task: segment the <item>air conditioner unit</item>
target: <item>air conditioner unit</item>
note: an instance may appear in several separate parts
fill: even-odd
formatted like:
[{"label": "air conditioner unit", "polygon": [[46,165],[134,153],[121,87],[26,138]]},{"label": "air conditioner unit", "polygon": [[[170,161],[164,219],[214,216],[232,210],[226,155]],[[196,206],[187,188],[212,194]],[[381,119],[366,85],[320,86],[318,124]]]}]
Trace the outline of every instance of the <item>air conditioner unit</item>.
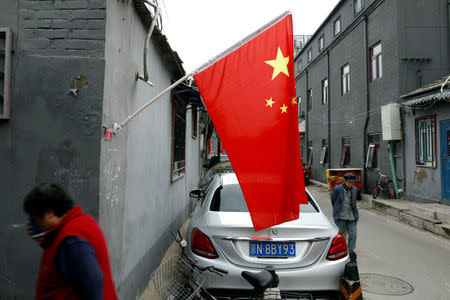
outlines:
[{"label": "air conditioner unit", "polygon": [[401,127],[400,108],[399,104],[395,103],[390,103],[392,104],[385,105],[381,107],[381,114],[382,130],[383,140],[401,140]]}]

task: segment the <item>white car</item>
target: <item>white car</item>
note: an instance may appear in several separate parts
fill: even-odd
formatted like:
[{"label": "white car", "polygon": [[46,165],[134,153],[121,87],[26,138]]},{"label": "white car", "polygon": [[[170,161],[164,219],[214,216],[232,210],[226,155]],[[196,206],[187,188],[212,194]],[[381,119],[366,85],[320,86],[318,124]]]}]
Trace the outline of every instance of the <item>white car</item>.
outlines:
[{"label": "white car", "polygon": [[213,265],[230,272],[222,277],[210,272],[203,272],[206,280],[204,287],[211,291],[213,295],[229,294],[232,289],[236,294],[245,293],[253,288],[241,276],[242,271],[258,272],[268,266],[273,266],[280,279],[280,290],[285,291],[308,292],[315,296],[322,297],[336,295],[340,289],[340,280],[349,257],[345,239],[336,226],[325,216],[308,191],[309,204],[300,205],[300,215],[299,219],[255,232],[237,177],[234,173],[215,174],[205,193],[198,190],[190,194],[202,194],[195,207],[187,234],[188,247],[186,253],[189,257],[198,260],[200,267]]}]

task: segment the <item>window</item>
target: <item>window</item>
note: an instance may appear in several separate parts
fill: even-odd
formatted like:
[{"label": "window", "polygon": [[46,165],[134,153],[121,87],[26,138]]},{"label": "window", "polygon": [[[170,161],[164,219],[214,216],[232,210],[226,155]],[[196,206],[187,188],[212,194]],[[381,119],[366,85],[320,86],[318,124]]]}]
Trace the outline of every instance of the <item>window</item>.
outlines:
[{"label": "window", "polygon": [[324,104],[328,103],[328,79],[326,78],[322,80],[322,104]]},{"label": "window", "polygon": [[312,49],[309,49],[307,52],[307,60],[309,63],[312,59]]},{"label": "window", "polygon": [[382,77],[382,48],[381,43],[379,43],[374,46],[370,48],[370,52],[371,60],[370,64],[371,68],[371,81],[373,81]]},{"label": "window", "polygon": [[366,158],[366,162],[365,167],[368,168],[377,168],[377,148],[379,147],[380,141],[380,133],[371,133],[373,134],[368,134],[368,148]]},{"label": "window", "polygon": [[302,59],[300,59],[298,65],[298,71],[300,72],[302,69]]},{"label": "window", "polygon": [[[210,191],[209,193],[214,192],[211,202],[209,207],[210,211],[235,212],[248,212],[248,208],[243,194],[239,184],[229,184],[218,188],[214,191]],[[307,191],[308,204],[300,204],[300,208],[301,214],[308,213],[318,213],[319,211],[317,205],[311,197]]]},{"label": "window", "polygon": [[323,50],[324,48],[324,35],[322,35],[319,39],[318,43],[319,51],[319,52]]},{"label": "window", "polygon": [[350,90],[350,68],[348,64],[341,68],[342,80],[342,95],[343,95],[347,94]]},{"label": "window", "polygon": [[197,107],[193,106],[192,109],[192,138],[195,139],[197,138],[197,117],[198,113],[197,111]]},{"label": "window", "polygon": [[185,141],[186,119],[186,114],[184,105],[182,100],[175,95],[173,95],[172,102],[172,164],[171,177],[172,181],[173,181],[181,177],[185,174]]},{"label": "window", "polygon": [[354,0],[354,11],[355,15],[362,11],[363,7],[364,7],[364,3],[363,0]]},{"label": "window", "polygon": [[307,95],[307,111],[310,111],[312,108],[312,89],[309,89]]},{"label": "window", "polygon": [[308,141],[308,166],[311,166],[312,165],[313,157],[313,150],[312,141]]},{"label": "window", "polygon": [[342,149],[340,161],[340,165],[342,166],[346,166],[350,164],[350,137],[342,137]]},{"label": "window", "polygon": [[436,139],[435,120],[435,116],[429,116],[427,117],[419,118],[415,120],[416,136],[416,165],[431,167],[436,167],[436,152],[435,145]]},{"label": "window", "polygon": [[320,162],[321,164],[325,164],[327,163],[328,155],[327,151],[328,149],[328,144],[326,139],[322,139],[322,150],[320,158]]},{"label": "window", "polygon": [[334,35],[337,36],[341,31],[341,19],[339,16],[339,18],[335,20],[334,25]]}]

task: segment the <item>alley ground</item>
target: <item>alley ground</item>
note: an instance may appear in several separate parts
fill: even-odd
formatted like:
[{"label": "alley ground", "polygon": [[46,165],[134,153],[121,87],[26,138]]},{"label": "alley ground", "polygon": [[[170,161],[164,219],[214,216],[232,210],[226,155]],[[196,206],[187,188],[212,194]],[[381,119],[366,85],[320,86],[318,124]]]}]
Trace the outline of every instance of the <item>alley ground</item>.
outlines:
[{"label": "alley ground", "polygon": [[[358,256],[358,266],[363,288],[363,295],[365,300],[400,300],[404,299],[413,300],[450,300],[450,240],[410,226],[400,222],[391,216],[370,210],[371,205],[366,201],[360,201],[358,205],[360,212],[360,220],[358,224],[358,234],[356,252]],[[332,220],[332,209],[330,201],[330,192],[324,188],[310,185],[309,190],[327,216]],[[150,281],[150,283],[140,299],[144,300],[159,299]],[[169,250],[163,260],[180,251],[174,243]],[[187,229],[188,219],[183,229]]]},{"label": "alley ground", "polygon": [[[389,216],[371,210],[366,202],[360,202],[360,220],[358,224],[358,233],[356,251],[358,258],[358,266],[362,279],[366,278],[371,279],[373,284],[367,282],[367,288],[376,289],[381,293],[384,289],[388,295],[389,290],[400,292],[401,287],[394,280],[390,280],[386,277],[375,276],[374,274],[398,278],[410,284],[414,289],[412,293],[405,295],[391,296],[372,293],[363,290],[364,299],[373,300],[384,299],[388,300],[393,299],[429,299],[450,300],[450,240],[435,235],[429,232],[420,230],[400,222]],[[321,208],[330,219],[332,219],[332,209],[330,201],[330,192],[320,187],[310,186],[308,188],[319,204]],[[387,281],[379,281],[384,277]]]}]

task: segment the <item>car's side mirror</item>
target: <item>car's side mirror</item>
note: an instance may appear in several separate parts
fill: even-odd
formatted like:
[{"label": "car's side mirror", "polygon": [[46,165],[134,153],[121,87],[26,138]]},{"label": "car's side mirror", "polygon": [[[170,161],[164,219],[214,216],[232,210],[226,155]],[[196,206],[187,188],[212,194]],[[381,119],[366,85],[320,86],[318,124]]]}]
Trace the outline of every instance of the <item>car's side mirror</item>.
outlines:
[{"label": "car's side mirror", "polygon": [[198,189],[199,190],[192,190],[189,194],[190,198],[198,198],[202,197],[203,193],[202,190]]}]

